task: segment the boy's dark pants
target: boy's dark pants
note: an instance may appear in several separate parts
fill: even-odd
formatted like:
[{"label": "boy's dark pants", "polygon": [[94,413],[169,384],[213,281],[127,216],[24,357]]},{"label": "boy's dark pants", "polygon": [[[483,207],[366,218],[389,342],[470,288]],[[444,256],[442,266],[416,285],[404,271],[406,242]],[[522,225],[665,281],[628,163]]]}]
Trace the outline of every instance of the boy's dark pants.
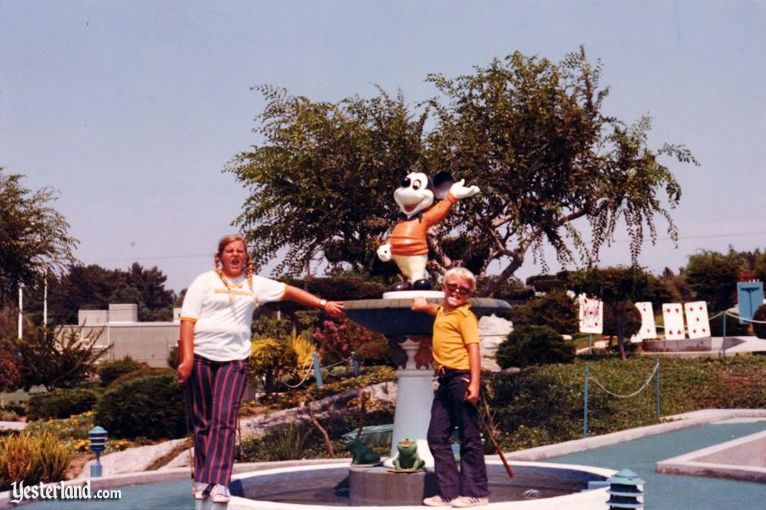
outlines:
[{"label": "boy's dark pants", "polygon": [[[470,377],[468,372],[449,372],[439,378],[439,386],[434,396],[427,438],[430,450],[434,458],[436,478],[442,498],[449,500],[459,496],[480,497],[488,497],[488,484],[483,449],[478,421],[478,409],[464,399]],[[460,470],[458,470],[450,442],[450,437],[457,426],[460,442]]]}]

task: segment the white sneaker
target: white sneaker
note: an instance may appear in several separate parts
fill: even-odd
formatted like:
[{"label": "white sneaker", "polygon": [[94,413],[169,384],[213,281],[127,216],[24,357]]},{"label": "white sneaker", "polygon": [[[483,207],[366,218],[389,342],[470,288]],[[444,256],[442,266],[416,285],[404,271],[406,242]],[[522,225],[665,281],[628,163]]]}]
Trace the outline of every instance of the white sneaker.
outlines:
[{"label": "white sneaker", "polygon": [[202,500],[206,499],[210,494],[211,489],[213,488],[213,484],[209,484],[202,482],[194,482],[193,487],[193,498],[196,500]]},{"label": "white sneaker", "polygon": [[444,500],[439,494],[434,496],[425,498],[423,501],[423,505],[428,506],[434,507],[439,506],[450,506],[450,500]]},{"label": "white sneaker", "polygon": [[488,503],[488,497],[475,497],[461,496],[454,499],[450,503],[453,508],[464,508],[487,505]]},{"label": "white sneaker", "polygon": [[211,500],[215,503],[229,503],[231,495],[227,486],[219,484],[215,484],[210,492]]}]

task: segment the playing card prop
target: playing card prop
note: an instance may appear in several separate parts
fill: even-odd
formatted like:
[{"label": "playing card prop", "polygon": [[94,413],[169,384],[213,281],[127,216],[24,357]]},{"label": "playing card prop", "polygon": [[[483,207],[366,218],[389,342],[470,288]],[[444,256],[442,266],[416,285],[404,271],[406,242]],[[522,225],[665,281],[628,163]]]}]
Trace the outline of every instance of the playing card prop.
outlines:
[{"label": "playing card prop", "polygon": [[589,298],[583,294],[578,297],[579,307],[579,330],[581,333],[602,334],[603,330],[603,302],[595,298]]},{"label": "playing card prop", "polygon": [[706,301],[700,301],[696,302],[684,303],[688,335],[689,339],[706,338],[711,336],[708,316],[707,305]]},{"label": "playing card prop", "polygon": [[679,303],[666,303],[662,305],[663,315],[663,319],[665,330],[665,340],[679,340],[685,338],[684,321],[683,306]]},{"label": "playing card prop", "polygon": [[657,338],[656,326],[654,317],[653,306],[651,302],[639,302],[635,304],[640,313],[642,321],[640,331],[631,337],[631,342],[638,343],[646,339],[652,339]]}]

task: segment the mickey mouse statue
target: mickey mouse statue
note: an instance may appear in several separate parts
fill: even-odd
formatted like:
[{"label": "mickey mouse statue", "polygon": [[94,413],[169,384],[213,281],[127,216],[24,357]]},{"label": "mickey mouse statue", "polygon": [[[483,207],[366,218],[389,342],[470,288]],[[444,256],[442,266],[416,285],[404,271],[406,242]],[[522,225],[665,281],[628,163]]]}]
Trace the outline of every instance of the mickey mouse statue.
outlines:
[{"label": "mickey mouse statue", "polygon": [[[430,227],[442,221],[449,213],[457,200],[474,196],[480,191],[478,186],[465,186],[465,179],[455,182],[448,172],[439,172],[432,181],[425,173],[413,172],[405,176],[394,193],[394,199],[405,219],[397,223],[392,230],[387,243],[380,245],[376,253],[381,261],[387,262],[393,259],[401,272],[409,281],[398,282],[390,288],[395,291],[412,289],[426,290],[431,288],[431,281],[427,278],[426,267],[428,256],[427,233]],[[434,205],[435,198],[442,200]]]}]

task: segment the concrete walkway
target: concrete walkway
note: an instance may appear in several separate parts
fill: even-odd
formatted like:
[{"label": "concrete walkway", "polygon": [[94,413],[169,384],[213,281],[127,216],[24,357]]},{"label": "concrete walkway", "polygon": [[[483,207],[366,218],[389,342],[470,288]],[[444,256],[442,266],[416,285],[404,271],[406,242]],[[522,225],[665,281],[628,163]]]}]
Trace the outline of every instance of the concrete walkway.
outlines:
[{"label": "concrete walkway", "polygon": [[14,422],[4,421],[0,421],[0,430],[9,430],[20,431],[25,429],[27,424],[24,422],[12,421]]}]

